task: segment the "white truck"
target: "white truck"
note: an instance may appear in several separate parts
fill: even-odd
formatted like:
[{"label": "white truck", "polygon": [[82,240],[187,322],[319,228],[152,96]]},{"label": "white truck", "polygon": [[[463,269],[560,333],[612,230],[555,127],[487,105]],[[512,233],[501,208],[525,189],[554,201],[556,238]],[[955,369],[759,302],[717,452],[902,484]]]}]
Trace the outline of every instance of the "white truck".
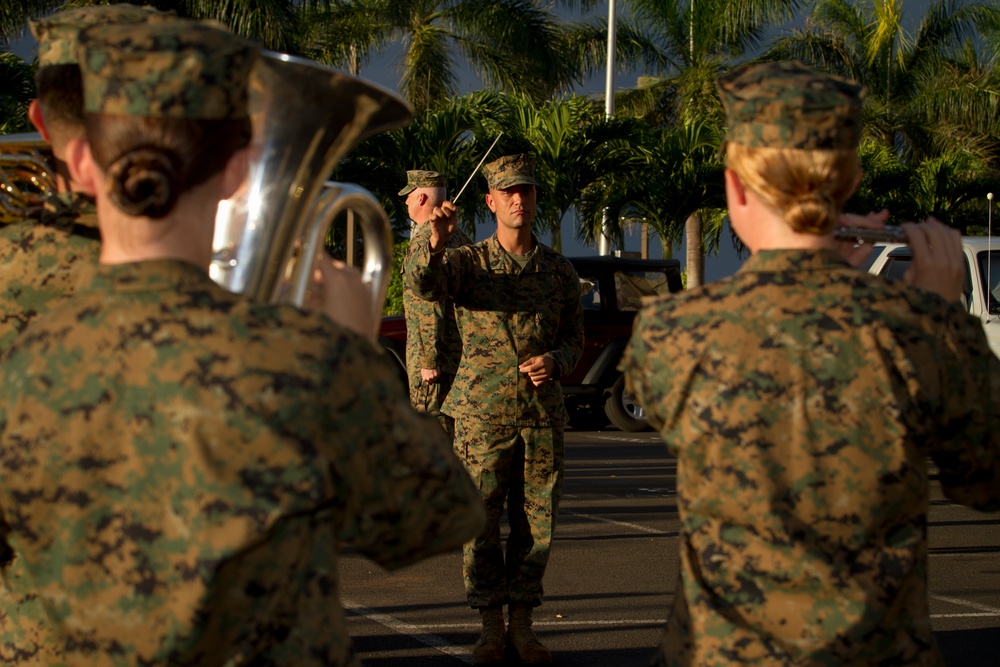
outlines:
[{"label": "white truck", "polygon": [[[970,313],[981,319],[990,347],[1000,357],[1000,238],[993,240],[989,237],[968,237],[961,237],[967,268],[965,284],[963,291],[963,301]],[[877,244],[868,262],[868,271],[891,280],[900,279],[912,263],[912,255],[908,246],[897,243]]]}]

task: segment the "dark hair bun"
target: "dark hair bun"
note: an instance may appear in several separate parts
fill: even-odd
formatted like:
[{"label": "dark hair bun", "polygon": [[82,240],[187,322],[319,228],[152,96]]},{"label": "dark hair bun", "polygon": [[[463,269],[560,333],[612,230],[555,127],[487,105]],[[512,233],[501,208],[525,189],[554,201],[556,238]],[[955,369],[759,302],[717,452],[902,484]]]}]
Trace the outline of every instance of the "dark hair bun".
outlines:
[{"label": "dark hair bun", "polygon": [[123,154],[111,163],[108,170],[109,196],[114,205],[128,215],[155,218],[162,218],[172,210],[180,193],[179,170],[181,162],[174,152],[153,147],[140,147]]}]

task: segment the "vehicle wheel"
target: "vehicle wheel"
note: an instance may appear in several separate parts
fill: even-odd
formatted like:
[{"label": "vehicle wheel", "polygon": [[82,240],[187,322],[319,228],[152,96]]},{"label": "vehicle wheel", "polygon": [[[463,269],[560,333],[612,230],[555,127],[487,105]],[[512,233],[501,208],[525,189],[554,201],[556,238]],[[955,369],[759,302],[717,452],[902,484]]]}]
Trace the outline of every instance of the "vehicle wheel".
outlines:
[{"label": "vehicle wheel", "polygon": [[624,432],[639,432],[648,428],[648,424],[644,410],[625,389],[624,377],[620,375],[612,387],[609,396],[605,404],[605,412],[613,425]]}]

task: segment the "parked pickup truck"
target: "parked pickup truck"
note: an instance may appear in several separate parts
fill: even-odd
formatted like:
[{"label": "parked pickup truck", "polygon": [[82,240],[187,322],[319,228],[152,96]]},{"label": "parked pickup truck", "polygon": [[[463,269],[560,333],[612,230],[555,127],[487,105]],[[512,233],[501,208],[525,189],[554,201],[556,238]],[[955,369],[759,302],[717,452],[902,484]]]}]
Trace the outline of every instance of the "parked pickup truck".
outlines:
[{"label": "parked pickup truck", "polygon": [[[570,258],[580,278],[584,317],[584,351],[580,361],[572,372],[560,380],[573,426],[579,428],[603,427],[608,421],[623,431],[635,432],[647,429],[647,423],[644,411],[624,389],[624,380],[617,366],[632,330],[632,325],[643,298],[682,290],[682,283],[679,262],[673,259],[653,260],[607,256]],[[405,319],[401,316],[389,316],[382,319],[379,342],[399,363],[401,375],[405,385],[405,348],[406,332]]]},{"label": "parked pickup truck", "polygon": [[[962,296],[963,303],[970,313],[981,319],[991,349],[1000,356],[1000,239],[994,241],[988,237],[962,237],[962,245],[966,260],[966,278]],[[891,280],[900,280],[913,261],[909,247],[903,244],[878,244],[869,261],[868,271]]]}]

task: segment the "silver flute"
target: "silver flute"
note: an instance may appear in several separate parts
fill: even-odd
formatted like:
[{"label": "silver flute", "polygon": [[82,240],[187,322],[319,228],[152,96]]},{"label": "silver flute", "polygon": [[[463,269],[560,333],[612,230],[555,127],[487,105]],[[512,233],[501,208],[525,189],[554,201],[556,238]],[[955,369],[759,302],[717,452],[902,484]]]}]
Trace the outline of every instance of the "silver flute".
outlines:
[{"label": "silver flute", "polygon": [[844,226],[835,229],[834,234],[836,240],[853,241],[859,245],[867,243],[884,242],[891,242],[904,243],[908,240],[905,233],[900,226],[886,226],[881,229],[872,229]]}]

